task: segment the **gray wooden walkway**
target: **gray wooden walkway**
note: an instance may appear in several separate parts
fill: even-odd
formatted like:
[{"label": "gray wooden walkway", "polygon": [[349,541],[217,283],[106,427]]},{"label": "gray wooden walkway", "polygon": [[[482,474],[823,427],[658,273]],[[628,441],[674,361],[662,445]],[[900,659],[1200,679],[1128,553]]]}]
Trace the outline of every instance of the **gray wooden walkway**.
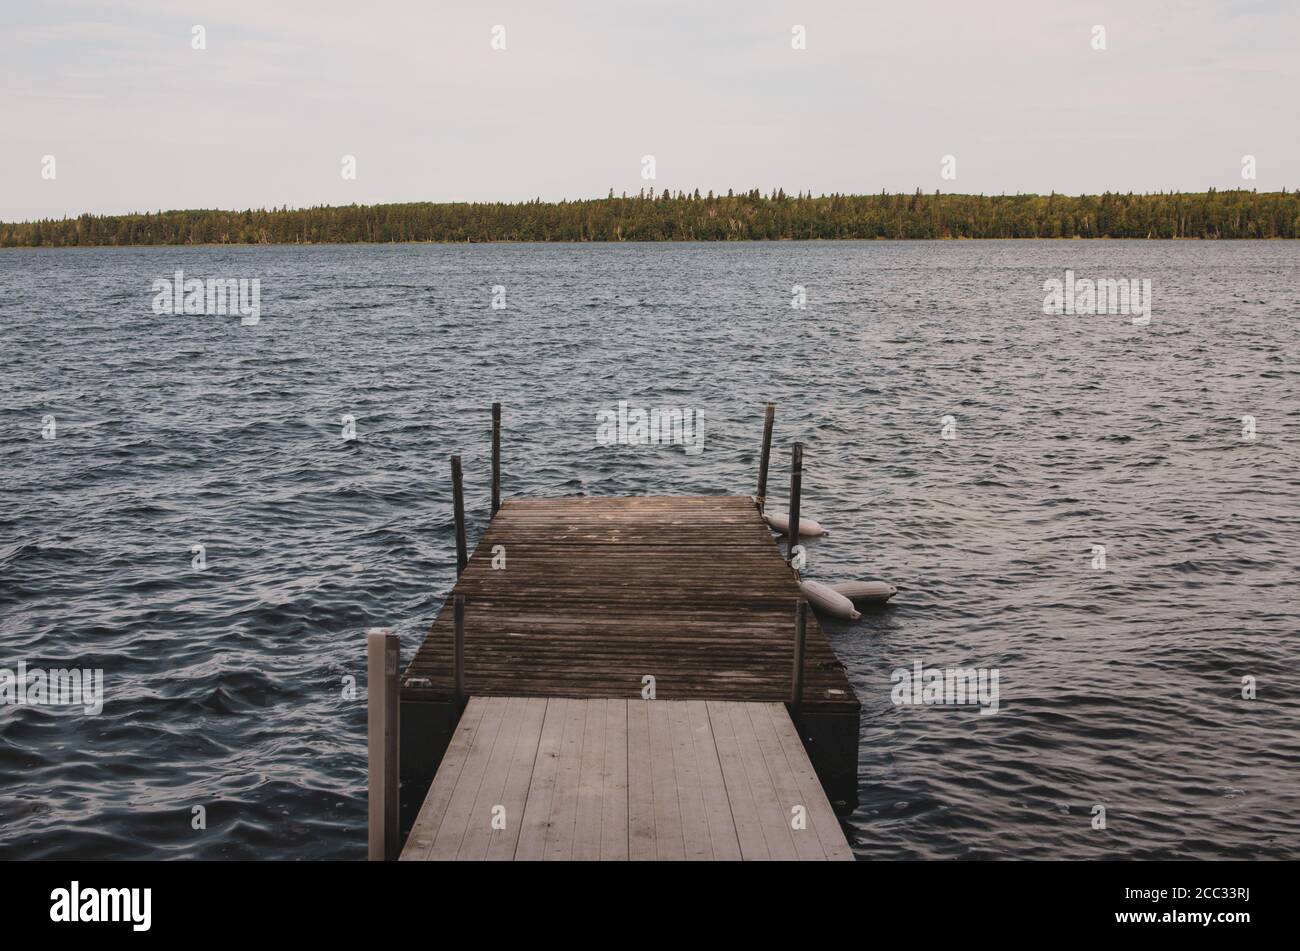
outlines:
[{"label": "gray wooden walkway", "polygon": [[776,702],[475,697],[469,700],[402,853],[401,860],[540,860],[717,859],[851,860],[853,855],[784,705]]}]

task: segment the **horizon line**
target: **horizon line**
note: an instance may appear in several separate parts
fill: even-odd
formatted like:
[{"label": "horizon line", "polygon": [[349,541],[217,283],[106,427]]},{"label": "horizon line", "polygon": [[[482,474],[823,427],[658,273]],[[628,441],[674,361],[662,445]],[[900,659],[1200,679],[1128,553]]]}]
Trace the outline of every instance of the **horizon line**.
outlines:
[{"label": "horizon line", "polygon": [[974,198],[989,200],[1009,198],[1058,198],[1081,199],[1111,196],[1158,197],[1204,197],[1214,194],[1294,195],[1298,189],[1288,190],[1284,185],[1280,190],[1260,191],[1254,188],[1235,188],[1223,189],[1212,186],[1202,191],[1183,191],[1179,190],[1142,192],[1113,190],[1091,193],[1042,192],[986,193],[926,191],[918,186],[915,191],[845,192],[822,193],[815,196],[810,192],[787,193],[780,186],[767,193],[755,187],[741,191],[729,189],[727,193],[666,188],[656,195],[654,185],[633,194],[625,192],[598,197],[583,198],[495,200],[469,199],[445,201],[429,200],[389,201],[365,203],[253,206],[241,208],[199,207],[105,213],[85,212],[57,217],[0,219],[0,225],[29,225],[50,222],[64,222],[87,218],[128,218],[190,213],[279,213],[348,208],[379,208],[395,206],[449,206],[480,205],[485,206],[558,205],[640,200],[678,200],[701,201],[754,198],[766,201],[817,201],[836,198],[931,197]]}]

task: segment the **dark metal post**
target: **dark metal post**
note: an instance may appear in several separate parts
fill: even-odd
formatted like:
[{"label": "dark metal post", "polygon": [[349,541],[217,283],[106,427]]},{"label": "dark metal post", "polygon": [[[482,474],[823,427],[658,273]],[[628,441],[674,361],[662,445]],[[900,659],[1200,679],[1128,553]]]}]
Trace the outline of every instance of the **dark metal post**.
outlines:
[{"label": "dark metal post", "polygon": [[792,709],[797,712],[801,706],[803,693],[806,622],[807,603],[801,598],[797,604],[796,613],[795,639],[793,657],[793,665],[791,699]]},{"label": "dark metal post", "polygon": [[451,463],[453,490],[453,500],[456,536],[457,556],[457,573],[458,577],[465,569],[467,565],[467,548],[465,528],[461,460],[459,455],[453,455],[451,459]]},{"label": "dark metal post", "polygon": [[501,419],[501,406],[500,402],[493,402],[492,407],[492,484],[491,513],[494,517],[500,506],[500,441]]},{"label": "dark metal post", "polygon": [[796,442],[793,446],[789,505],[788,550],[787,554],[791,562],[795,557],[795,550],[799,542],[801,476],[803,448],[802,443]]},{"label": "dark metal post", "polygon": [[466,699],[465,694],[464,622],[464,614],[465,602],[464,596],[457,594],[454,601],[454,635],[453,656],[454,678],[454,695],[458,710],[463,707]]},{"label": "dark metal post", "polygon": [[757,496],[757,504],[760,514],[764,508],[768,474],[771,440],[773,428],[775,404],[770,402],[766,406],[764,427],[758,481]]}]

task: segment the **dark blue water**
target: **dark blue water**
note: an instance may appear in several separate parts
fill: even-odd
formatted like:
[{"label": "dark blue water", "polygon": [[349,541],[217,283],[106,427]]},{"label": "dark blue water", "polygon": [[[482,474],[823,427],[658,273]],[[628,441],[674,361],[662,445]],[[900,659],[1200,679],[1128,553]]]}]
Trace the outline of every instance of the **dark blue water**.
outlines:
[{"label": "dark blue water", "polygon": [[[1296,243],[1057,242],[8,250],[0,253],[0,404],[5,505],[0,509],[0,666],[102,667],[107,700],[100,715],[47,707],[0,707],[0,857],[362,857],[365,843],[364,629],[392,625],[410,655],[454,580],[447,456],[464,453],[473,538],[487,516],[489,404],[505,404],[505,494],[752,493],[764,401],[778,402],[776,444],[805,440],[804,511],[835,530],[809,546],[811,578],[886,577],[903,589],[887,611],[827,627],[863,704],[859,809],[847,822],[860,857],[1300,857],[1300,718],[1296,568],[1300,561],[1300,270]],[[705,452],[597,447],[593,414],[620,401],[699,408],[706,418]],[[890,672],[920,660],[931,666],[984,666],[1000,671],[1000,711],[892,705]],[[253,327],[226,316],[155,316],[151,283],[180,267],[191,277],[259,277],[263,318]],[[1044,317],[1042,281],[1077,274],[1151,279],[1155,305],[1149,327],[1120,316]],[[808,309],[791,309],[791,285],[807,287]],[[506,286],[507,309],[491,309],[492,285]],[[341,416],[356,417],[356,440],[341,439]],[[205,545],[207,568],[193,569],[191,545]],[[1107,546],[1107,570],[1092,569],[1096,544]],[[1257,438],[1242,439],[1242,416],[1256,417]],[[1107,829],[1092,829],[1094,806],[1106,806]],[[955,439],[941,439],[942,417],[953,416]]]}]

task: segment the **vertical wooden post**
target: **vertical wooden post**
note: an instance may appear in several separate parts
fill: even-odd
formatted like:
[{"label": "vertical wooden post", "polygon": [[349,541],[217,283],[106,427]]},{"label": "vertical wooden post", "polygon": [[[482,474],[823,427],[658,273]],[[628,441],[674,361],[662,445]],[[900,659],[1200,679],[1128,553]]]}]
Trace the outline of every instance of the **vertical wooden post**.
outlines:
[{"label": "vertical wooden post", "polygon": [[396,860],[399,850],[399,692],[398,673],[400,644],[398,636],[385,629],[372,629],[367,632],[368,795],[368,858],[373,861]]},{"label": "vertical wooden post", "polygon": [[492,407],[492,462],[491,513],[494,517],[500,506],[500,440],[501,418],[501,406],[500,402],[493,402]]},{"label": "vertical wooden post", "polygon": [[463,595],[456,594],[454,601],[454,633],[453,656],[454,684],[454,696],[458,713],[465,703],[464,619],[465,600]]},{"label": "vertical wooden post", "polygon": [[764,508],[768,474],[771,440],[773,428],[775,404],[770,402],[766,406],[764,427],[757,490],[757,504],[760,514]]},{"label": "vertical wooden post", "polygon": [[793,444],[792,455],[792,466],[789,498],[788,559],[792,562],[795,557],[795,550],[799,542],[800,504],[802,460],[803,448],[802,443],[797,442]]},{"label": "vertical wooden post", "polygon": [[807,603],[801,598],[797,603],[794,647],[791,698],[790,702],[793,711],[797,712],[801,705],[803,694],[805,643]]},{"label": "vertical wooden post", "polygon": [[463,494],[461,460],[459,455],[453,455],[451,459],[454,516],[455,521],[457,556],[457,577],[463,572],[467,565],[467,548],[465,526]]}]

